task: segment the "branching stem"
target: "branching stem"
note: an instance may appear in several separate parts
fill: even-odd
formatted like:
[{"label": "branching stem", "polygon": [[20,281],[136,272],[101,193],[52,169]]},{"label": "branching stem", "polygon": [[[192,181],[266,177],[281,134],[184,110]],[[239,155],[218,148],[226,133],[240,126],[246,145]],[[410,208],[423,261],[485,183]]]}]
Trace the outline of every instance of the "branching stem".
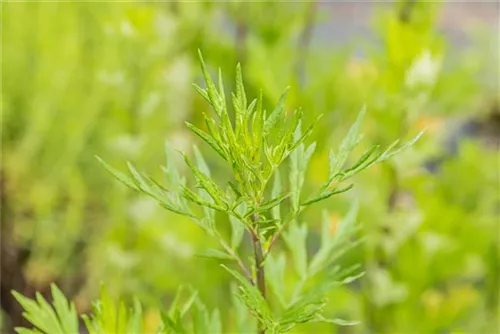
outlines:
[{"label": "branching stem", "polygon": [[265,251],[262,261],[263,264],[265,260],[270,252],[272,248],[272,247],[276,241],[281,235],[288,223],[294,219],[303,211],[304,207],[300,206],[298,210],[286,220],[284,220],[278,229],[273,235],[266,250]]},{"label": "branching stem", "polygon": [[[265,269],[263,263],[263,253],[262,244],[258,232],[258,228],[257,226],[253,232],[252,230],[252,239],[254,247],[255,262],[256,270],[256,280],[257,286],[260,292],[264,299],[266,299],[266,292],[265,273]],[[259,221],[259,216],[257,213],[252,215],[252,222],[255,223]],[[265,333],[266,329],[260,323],[258,333],[263,334]]]},{"label": "branching stem", "polygon": [[255,284],[254,280],[250,271],[239,256],[238,255],[222,238],[219,238],[221,246],[225,249],[228,254],[233,257],[233,258],[250,282],[251,284],[255,285]]}]

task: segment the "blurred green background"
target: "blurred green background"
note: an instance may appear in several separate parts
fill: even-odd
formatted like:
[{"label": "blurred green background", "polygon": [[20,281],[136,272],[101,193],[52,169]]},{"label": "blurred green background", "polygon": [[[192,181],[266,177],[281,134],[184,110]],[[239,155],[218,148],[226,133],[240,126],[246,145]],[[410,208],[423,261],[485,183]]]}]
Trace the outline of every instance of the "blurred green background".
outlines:
[{"label": "blurred green background", "polygon": [[[2,65],[1,262],[2,331],[23,323],[17,303],[9,296],[11,288],[33,297],[35,291],[47,292],[50,282],[55,282],[85,313],[103,281],[114,296],[138,296],[145,306],[148,327],[153,331],[159,322],[158,308],[168,304],[179,285],[190,281],[208,305],[220,307],[224,315],[229,316],[228,276],[214,262],[193,255],[211,243],[201,230],[184,218],[164,211],[150,200],[133,193],[110,177],[93,157],[97,154],[116,167],[128,160],[151,175],[161,178],[165,143],[190,152],[193,144],[207,148],[183,126],[186,120],[203,127],[202,112],[209,112],[207,104],[195,93],[191,84],[202,82],[196,52],[200,48],[210,69],[222,68],[225,84],[233,84],[235,64],[241,61],[248,94],[253,97],[261,88],[267,106],[275,103],[286,86],[291,85],[287,109],[302,107],[310,121],[320,113],[325,114],[313,137],[319,143],[305,187],[317,187],[327,174],[328,149],[336,146],[364,103],[369,111],[363,126],[366,143],[390,144],[396,137],[406,140],[425,127],[425,135],[416,146],[391,162],[360,175],[354,190],[308,212],[303,218],[318,237],[309,241],[313,250],[319,236],[322,208],[331,211],[332,233],[351,201],[359,200],[365,243],[341,260],[348,263],[361,262],[368,274],[358,283],[337,289],[331,296],[328,312],[345,318],[361,320],[361,326],[342,328],[326,325],[298,326],[297,333],[500,333],[499,303],[500,265],[500,163],[499,144],[500,132],[498,3],[437,3],[416,0],[393,3],[299,2],[71,2],[2,2]],[[207,156],[215,175],[226,173],[215,154]]]}]

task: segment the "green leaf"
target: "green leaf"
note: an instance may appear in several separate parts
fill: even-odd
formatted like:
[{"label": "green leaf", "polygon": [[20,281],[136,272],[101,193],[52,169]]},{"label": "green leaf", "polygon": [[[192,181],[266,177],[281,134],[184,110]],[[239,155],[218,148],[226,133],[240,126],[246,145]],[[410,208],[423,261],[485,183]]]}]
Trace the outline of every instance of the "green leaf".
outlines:
[{"label": "green leaf", "polygon": [[54,309],[51,306],[42,296],[38,291],[36,294],[36,300],[43,310],[45,310],[45,320],[48,327],[49,328],[51,328],[50,332],[51,331],[55,333],[64,333],[61,324],[60,324]]},{"label": "green leaf", "polygon": [[240,220],[235,217],[231,215],[229,217],[231,225],[232,232],[231,235],[231,245],[232,249],[237,250],[240,245],[243,239],[245,229],[245,225]]},{"label": "green leaf", "polygon": [[220,317],[220,313],[217,308],[210,314],[205,304],[203,304],[198,298],[196,301],[196,305],[193,316],[193,328],[195,334],[203,334],[222,333],[222,327]]},{"label": "green leaf", "polygon": [[263,130],[263,136],[266,137],[270,134],[272,128],[273,129],[274,128],[280,118],[280,117],[283,112],[286,100],[287,95],[290,88],[288,86],[282,94],[276,107],[266,120],[265,119]]},{"label": "green leaf", "polygon": [[277,197],[263,203],[256,208],[250,208],[245,215],[245,217],[247,217],[252,214],[259,212],[263,212],[271,209],[275,207],[280,205],[281,201],[282,202],[292,194],[288,193],[285,193],[287,194],[282,194]]},{"label": "green leaf", "polygon": [[177,310],[178,309],[181,297],[185,287],[186,286],[183,285],[179,286],[176,292],[176,294],[174,298],[169,307],[168,316],[173,317],[176,309]]},{"label": "green leaf", "polygon": [[226,100],[225,96],[223,79],[222,74],[221,68],[219,68],[218,71],[218,76],[219,94],[219,98],[221,103],[221,107],[224,109],[226,109]]},{"label": "green leaf", "polygon": [[307,235],[307,226],[304,224],[292,223],[289,227],[287,232],[283,236],[289,250],[292,253],[294,264],[295,269],[297,273],[301,278],[305,278],[307,275],[307,247],[306,243]]},{"label": "green leaf", "polygon": [[[199,194],[205,203],[209,203],[211,204],[203,204],[197,203],[204,206],[203,211],[204,209],[205,216],[210,219],[215,220],[215,210],[224,212],[226,211],[226,207],[210,203],[210,198],[211,198],[210,194],[204,189],[199,189]],[[200,171],[201,172],[208,177],[210,177],[210,170],[206,162],[201,153],[198,149],[196,145],[193,145],[194,154],[197,166]]]},{"label": "green leaf", "polygon": [[166,202],[164,202],[160,201],[159,204],[160,206],[169,211],[182,215],[187,216],[194,219],[197,219],[197,217],[191,213],[187,211],[185,211],[179,208],[177,208]]},{"label": "green leaf", "polygon": [[368,167],[374,162],[377,160],[378,156],[377,156],[364,166],[362,165],[379,149],[380,145],[375,145],[370,149],[363,154],[354,165],[344,170],[340,173],[345,177],[340,178],[342,180],[346,179],[349,175],[349,177],[364,169]]},{"label": "green leaf", "polygon": [[297,324],[305,323],[313,321],[317,316],[323,309],[327,301],[320,295],[314,294],[309,294],[300,299],[287,308],[283,313],[279,321],[280,327],[286,327],[288,331],[292,328]]},{"label": "green leaf", "polygon": [[209,324],[207,327],[207,333],[222,333],[222,325],[220,315],[220,313],[218,309],[214,309],[209,319]]},{"label": "green leaf", "polygon": [[127,166],[133,178],[133,181],[137,188],[141,190],[146,192],[151,193],[150,187],[148,183],[146,182],[144,178],[135,168],[130,162],[127,162]]},{"label": "green leaf", "polygon": [[[277,198],[281,192],[282,190],[281,179],[279,170],[277,169],[275,173],[273,186],[271,194],[273,198]],[[272,217],[275,219],[280,219],[281,217],[280,211],[280,207],[281,206],[277,205],[273,207],[272,212]]]},{"label": "green leaf", "polygon": [[185,122],[188,128],[203,140],[209,145],[225,160],[227,160],[227,158],[223,150],[215,139],[205,132],[188,122]]},{"label": "green leaf", "polygon": [[119,181],[125,185],[135,190],[139,190],[138,189],[134,182],[125,174],[116,169],[112,167],[99,157],[95,156],[96,159],[104,166],[107,171],[111,174]]},{"label": "green leaf", "polygon": [[305,171],[315,150],[316,148],[316,142],[313,142],[307,149],[304,154],[304,158],[302,163],[303,165],[303,170]]},{"label": "green leaf", "polygon": [[329,191],[324,192],[320,194],[301,203],[302,206],[304,206],[312,204],[328,198],[336,194],[344,193],[353,188],[354,184],[351,184],[346,187],[338,189],[334,189]]},{"label": "green leaf", "polygon": [[192,289],[190,294],[181,306],[181,299],[184,291],[186,290],[184,286],[180,286],[177,291],[176,295],[173,301],[169,307],[168,313],[164,312],[161,312],[161,316],[163,324],[163,329],[162,333],[177,333],[181,334],[188,333],[186,327],[183,323],[183,318],[191,308],[197,299],[197,291]]},{"label": "green leaf", "polygon": [[198,85],[194,83],[192,84],[196,91],[210,104],[212,104],[212,103],[209,96],[208,97],[208,92],[204,89],[202,88]]},{"label": "green leaf", "polygon": [[209,131],[210,135],[219,147],[220,149],[224,151],[225,150],[225,146],[221,140],[221,136],[219,132],[219,128],[215,120],[207,115],[207,114],[203,112],[203,115],[205,119],[205,123]]},{"label": "green leaf", "polygon": [[337,172],[335,171],[337,167],[336,168],[336,164],[337,158],[333,149],[331,149],[329,153],[329,178],[330,178],[335,175],[336,175]]},{"label": "green leaf", "polygon": [[320,247],[313,257],[309,264],[309,271],[312,277],[316,273],[324,268],[328,259],[331,255],[332,249],[333,249],[332,240],[333,239],[330,235],[330,217],[326,209],[323,213],[322,225],[321,240]]},{"label": "green leaf", "polygon": [[209,326],[209,313],[205,305],[198,298],[195,303],[196,307],[194,308],[193,321],[193,325],[194,333],[197,334],[209,334],[208,328]]},{"label": "green leaf", "polygon": [[186,163],[191,170],[200,186],[203,187],[210,196],[218,206],[226,209],[229,207],[225,201],[225,195],[215,183],[205,174],[201,172],[198,168],[193,165],[185,153],[180,152],[182,155]]},{"label": "green leaf", "polygon": [[206,175],[210,177],[210,170],[203,156],[196,145],[193,145],[193,149],[197,166],[200,171]]},{"label": "green leaf", "polygon": [[202,250],[201,252],[197,253],[197,256],[203,257],[210,258],[225,260],[232,260],[233,258],[232,256],[222,251],[215,249],[210,248],[208,249]]},{"label": "green leaf", "polygon": [[180,190],[180,186],[184,185],[185,180],[180,176],[176,167],[175,162],[176,157],[169,143],[165,141],[165,151],[166,163],[164,168],[161,169],[164,171],[168,184],[174,191]]},{"label": "green leaf", "polygon": [[[238,63],[236,67],[236,101],[235,109],[240,111],[241,112],[245,112],[247,108],[247,102],[243,81],[242,76],[241,65]],[[242,116],[244,115],[239,115]]]},{"label": "green leaf", "polygon": [[230,187],[238,198],[243,196],[242,195],[242,194],[238,187],[238,186],[235,182],[231,181],[228,181],[228,183]]},{"label": "green leaf", "polygon": [[353,326],[358,325],[361,323],[358,321],[350,321],[337,318],[333,319],[328,319],[320,315],[318,315],[315,319],[315,321],[320,322],[330,323],[334,324],[338,326]]},{"label": "green leaf", "polygon": [[69,302],[63,294],[55,284],[51,284],[51,291],[53,299],[53,303],[55,311],[60,322],[64,333],[71,333],[79,327],[78,322],[78,318],[76,310],[74,304]]},{"label": "green leaf", "polygon": [[414,138],[409,141],[404,145],[396,150],[392,151],[391,151],[393,147],[395,147],[398,142],[399,141],[395,141],[380,157],[377,161],[377,162],[381,162],[385,161],[394,156],[404,151],[415,144],[421,137],[424,133],[424,131],[420,131]]},{"label": "green leaf", "polygon": [[[300,198],[301,193],[304,183],[305,179],[305,175],[309,161],[316,148],[316,143],[312,143],[306,150],[303,144],[301,144],[291,152],[290,157],[290,188],[292,195],[291,197],[292,207],[295,212],[299,208]],[[295,138],[302,138],[300,126],[296,129]]]},{"label": "green leaf", "polygon": [[[289,149],[290,152],[292,152],[308,138],[311,134],[316,123],[321,119],[323,115],[321,113],[317,118],[306,130],[303,135],[298,138]],[[313,143],[314,147],[317,144]]]},{"label": "green leaf", "polygon": [[[350,128],[346,136],[343,140],[339,148],[339,151],[337,155],[333,154],[333,151],[330,155],[330,179],[334,177],[342,168],[347,160],[348,156],[357,145],[360,141],[362,137],[358,135],[361,125],[363,119],[366,113],[366,108],[367,107],[363,106],[354,123]],[[325,186],[328,187],[329,183]]]},{"label": "green leaf", "polygon": [[[54,301],[52,306],[42,297],[40,293],[36,293],[36,301],[30,299],[13,290],[12,293],[24,310],[23,317],[36,327],[31,333],[58,334],[70,334],[78,332],[78,317],[74,305],[69,303],[60,290],[56,286],[52,284],[51,289]],[[27,329],[16,328],[17,333],[27,333]]]},{"label": "green leaf", "polygon": [[99,333],[98,330],[92,320],[88,315],[84,314],[83,316],[82,314],[82,320],[83,320],[89,334],[95,334]]},{"label": "green leaf", "polygon": [[358,275],[349,276],[343,279],[341,283],[344,284],[349,284],[357,280],[365,275],[365,272],[361,272],[361,273],[356,274]]},{"label": "green leaf", "polygon": [[[327,302],[326,295],[334,288],[342,284],[342,282],[338,282],[335,275],[339,270],[333,272],[333,274],[325,275],[316,280],[309,290],[308,290],[298,298],[294,298],[294,302],[284,311],[280,321],[280,325],[292,327],[296,324],[314,321],[315,318],[320,315],[320,313]],[[343,271],[342,274],[353,271],[352,267],[350,269]]]},{"label": "green leaf", "polygon": [[[393,151],[393,148],[398,144],[399,140],[398,140],[393,143],[382,153],[378,153],[379,145],[374,146],[363,154],[354,165],[346,169],[331,175],[327,183],[323,187],[324,190],[332,183],[334,179],[338,179],[340,181],[345,180],[353,176],[363,170],[373,165],[373,164],[382,162],[401,152],[411,146],[419,139],[422,134],[422,132],[400,148]],[[334,159],[334,156],[331,157]]]},{"label": "green leaf", "polygon": [[294,138],[299,139],[297,135],[301,131],[300,127],[303,113],[301,109],[298,110],[294,112],[294,116],[291,124],[287,129],[282,131],[284,135],[278,136],[279,140],[278,139],[279,144],[274,148],[273,153],[273,160],[276,165],[278,165],[301,143],[294,143]]},{"label": "green leaf", "polygon": [[143,333],[143,321],[142,308],[140,303],[138,299],[135,297],[133,302],[133,306],[132,313],[129,318],[129,320],[127,326],[127,333]]},{"label": "green leaf", "polygon": [[258,289],[247,280],[247,279],[237,272],[223,265],[220,265],[225,269],[234,277],[236,278],[239,283],[239,290],[237,296],[247,307],[250,311],[257,319],[268,327],[273,328],[275,321],[274,323],[273,317],[271,311],[267,302],[263,297]]},{"label": "green leaf", "polygon": [[[207,200],[205,200],[199,195],[195,193],[187,187],[183,186],[182,190],[183,190],[182,196],[185,198],[189,201],[199,205],[205,208],[207,208],[223,212],[225,212],[228,210],[226,208],[218,205]],[[206,211],[206,217],[210,219],[214,218],[214,217],[212,213],[207,213]]]},{"label": "green leaf", "polygon": [[182,334],[186,333],[186,332],[181,323],[178,322],[173,319],[169,315],[162,311],[161,313],[161,317],[163,328],[162,333],[169,333]]},{"label": "green leaf", "polygon": [[334,235],[332,239],[332,246],[336,246],[346,239],[354,232],[356,228],[357,218],[359,210],[359,201],[354,201],[351,206],[346,216],[344,216],[340,223],[337,231]]},{"label": "green leaf", "polygon": [[184,305],[181,309],[181,316],[183,316],[189,311],[196,300],[198,293],[196,290],[192,290],[191,294],[187,300],[184,304]]},{"label": "green leaf", "polygon": [[233,281],[230,286],[232,306],[232,310],[234,311],[237,325],[237,333],[248,333],[256,331],[256,321],[249,316],[249,313],[247,308],[243,301],[238,298],[237,296],[239,292],[237,284],[236,285]]},{"label": "green leaf", "polygon": [[309,265],[309,271],[312,276],[322,270],[349,249],[349,247],[339,248],[344,244],[349,244],[349,246],[353,246],[357,243],[350,242],[350,237],[357,231],[357,217],[359,206],[358,202],[356,200],[351,206],[348,213],[344,216],[338,225],[336,232],[332,237],[330,234],[330,219],[328,212],[324,211],[323,215],[322,230],[321,245],[319,251],[314,256]]},{"label": "green leaf", "polygon": [[18,334],[44,334],[35,328],[33,329],[28,329],[20,327],[16,327],[15,330]]},{"label": "green leaf", "polygon": [[285,288],[285,273],[286,259],[284,253],[280,253],[276,258],[270,254],[267,256],[265,264],[266,273],[266,277],[272,290],[282,307],[286,307]]},{"label": "green leaf", "polygon": [[[121,182],[135,190],[141,192],[154,199],[164,208],[172,212],[194,218],[196,217],[183,204],[179,199],[178,196],[172,196],[178,199],[176,204],[171,202],[171,193],[168,192],[166,188],[151,178],[142,176],[131,163],[127,163],[129,171],[132,174],[133,178],[129,178],[122,173],[108,165],[104,161],[97,157],[97,158],[111,174]],[[163,168],[168,177],[169,175],[169,179],[173,179],[172,174],[174,169],[171,165],[167,168]],[[177,176],[176,184],[182,184],[182,183]]]},{"label": "green leaf", "polygon": [[134,301],[134,306],[132,309],[128,309],[125,304],[121,301],[116,302],[111,299],[104,286],[102,286],[100,299],[93,303],[92,313],[88,315],[84,315],[83,319],[90,334],[119,333],[128,333],[141,332],[143,327],[142,318],[142,309],[138,301]]},{"label": "green leaf", "polygon": [[101,298],[98,302],[98,306],[93,309],[96,314],[96,318],[99,319],[102,324],[102,329],[106,332],[110,332],[117,331],[119,324],[118,311],[119,313],[119,306],[117,307],[113,300],[110,298],[104,285],[102,285],[101,290]]},{"label": "green leaf", "polygon": [[253,116],[252,120],[253,144],[255,148],[255,156],[260,157],[263,140],[264,135],[262,135],[264,123],[265,116],[262,104],[263,103],[262,90],[259,90],[259,97],[257,101],[257,108],[255,113]]},{"label": "green leaf", "polygon": [[247,109],[247,113],[248,115],[252,114],[257,104],[257,99],[253,99],[249,105],[248,105]]},{"label": "green leaf", "polygon": [[203,58],[202,54],[200,50],[198,50],[199,58],[203,75],[207,86],[206,93],[209,98],[208,100],[213,107],[219,118],[222,114],[224,109],[224,105],[223,105],[216,88],[209,74],[205,64]]}]

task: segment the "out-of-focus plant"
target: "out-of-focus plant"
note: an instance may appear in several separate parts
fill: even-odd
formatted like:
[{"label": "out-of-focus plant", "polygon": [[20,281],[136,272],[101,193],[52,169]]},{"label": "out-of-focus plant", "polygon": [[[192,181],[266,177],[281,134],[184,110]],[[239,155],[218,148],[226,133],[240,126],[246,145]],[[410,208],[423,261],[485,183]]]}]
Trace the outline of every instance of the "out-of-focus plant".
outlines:
[{"label": "out-of-focus plant", "polygon": [[[428,129],[426,139],[408,156],[395,158],[369,174],[360,175],[360,186],[350,194],[370,205],[362,205],[360,215],[366,220],[364,253],[356,256],[365,260],[367,274],[359,292],[364,297],[361,304],[362,322],[367,331],[384,332],[429,332],[465,330],[495,331],[495,321],[486,319],[498,319],[498,300],[491,298],[498,286],[495,282],[499,255],[496,237],[490,232],[498,229],[498,185],[498,150],[483,146],[483,136],[498,142],[498,113],[485,75],[479,76],[479,64],[490,64],[487,60],[493,53],[460,56],[451,53],[451,46],[435,27],[439,4],[415,1],[405,20],[400,18],[400,7],[384,9],[377,18],[377,45],[365,49],[367,57],[350,63],[340,90],[349,90],[355,98],[340,100],[336,108],[341,110],[361,98],[374,108],[373,117],[366,121],[368,141],[387,142],[395,135],[402,136],[424,127]],[[484,104],[484,98],[492,101],[493,107]]]},{"label": "out-of-focus plant", "polygon": [[[161,266],[142,261],[160,250],[188,257],[192,250],[158,223],[169,218],[154,209],[148,202],[128,194],[101,175],[95,167],[93,156],[96,151],[105,153],[109,160],[133,159],[146,165],[158,165],[162,159],[153,152],[162,149],[166,139],[183,148],[190,139],[185,132],[176,131],[178,123],[189,118],[192,102],[191,84],[194,75],[189,49],[190,43],[197,44],[202,37],[204,20],[215,14],[210,4],[196,3],[186,5],[135,3],[122,4],[62,3],[10,3],[3,6],[2,29],[5,33],[2,43],[2,199],[2,292],[13,288],[30,296],[37,290],[49,293],[49,282],[55,281],[70,295],[83,294],[76,305],[84,309],[103,276],[116,282],[109,288],[111,294],[133,290],[148,295],[173,291],[179,282],[165,279],[166,271],[180,271],[181,261]],[[10,317],[6,323],[18,324],[20,313],[9,294],[2,293],[2,308]],[[203,241],[201,234],[181,224],[177,227],[195,240]],[[137,272],[134,276],[123,275],[129,271]]]}]

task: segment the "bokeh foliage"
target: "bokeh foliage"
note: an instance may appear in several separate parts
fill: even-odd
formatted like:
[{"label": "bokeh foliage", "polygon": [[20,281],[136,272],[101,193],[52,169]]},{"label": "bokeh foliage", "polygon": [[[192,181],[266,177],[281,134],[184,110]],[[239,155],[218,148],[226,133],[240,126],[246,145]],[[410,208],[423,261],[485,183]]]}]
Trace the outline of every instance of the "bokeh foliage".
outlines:
[{"label": "bokeh foliage", "polygon": [[[313,250],[321,237],[322,208],[329,210],[332,234],[353,199],[359,201],[365,244],[345,256],[346,263],[362,262],[367,274],[359,284],[341,287],[332,293],[329,311],[341,317],[360,320],[362,324],[342,332],[418,332],[469,331],[494,332],[498,325],[499,239],[499,151],[484,143],[482,132],[479,139],[460,140],[452,155],[447,144],[456,120],[488,118],[498,96],[498,43],[472,45],[459,54],[437,27],[440,4],[416,1],[407,20],[400,18],[404,3],[387,6],[374,13],[373,39],[359,37],[342,47],[328,48],[313,40],[314,26],[325,18],[315,3],[206,3],[200,2],[142,3],[3,3],[2,21],[2,243],[27,258],[17,264],[32,289],[44,290],[55,280],[83,312],[89,308],[91,299],[98,295],[100,281],[105,282],[111,295],[129,298],[135,295],[145,304],[145,326],[159,323],[158,306],[172,299],[178,285],[189,280],[210,307],[224,308],[224,300],[229,300],[226,275],[210,261],[193,256],[211,243],[203,233],[183,218],[163,211],[156,204],[112,181],[93,157],[97,154],[114,166],[128,159],[152,176],[162,178],[158,166],[165,163],[165,143],[187,150],[200,141],[185,130],[184,120],[203,128],[206,103],[192,90],[191,82],[200,82],[196,50],[201,49],[212,72],[220,65],[226,83],[233,83],[235,62],[241,61],[247,92],[255,97],[262,88],[265,103],[276,103],[284,87],[291,86],[285,110],[304,109],[305,124],[324,114],[316,130],[317,156],[313,158],[304,188],[317,189],[328,173],[328,147],[336,146],[364,103],[368,109],[363,130],[367,147],[373,143],[390,144],[394,138],[409,139],[426,126],[426,136],[409,152],[359,177],[358,186],[349,194],[303,217],[317,237],[308,241]],[[447,157],[432,174],[421,166],[441,155]],[[224,172],[216,155],[205,157],[214,175]],[[332,326],[316,329],[338,331]]]}]

